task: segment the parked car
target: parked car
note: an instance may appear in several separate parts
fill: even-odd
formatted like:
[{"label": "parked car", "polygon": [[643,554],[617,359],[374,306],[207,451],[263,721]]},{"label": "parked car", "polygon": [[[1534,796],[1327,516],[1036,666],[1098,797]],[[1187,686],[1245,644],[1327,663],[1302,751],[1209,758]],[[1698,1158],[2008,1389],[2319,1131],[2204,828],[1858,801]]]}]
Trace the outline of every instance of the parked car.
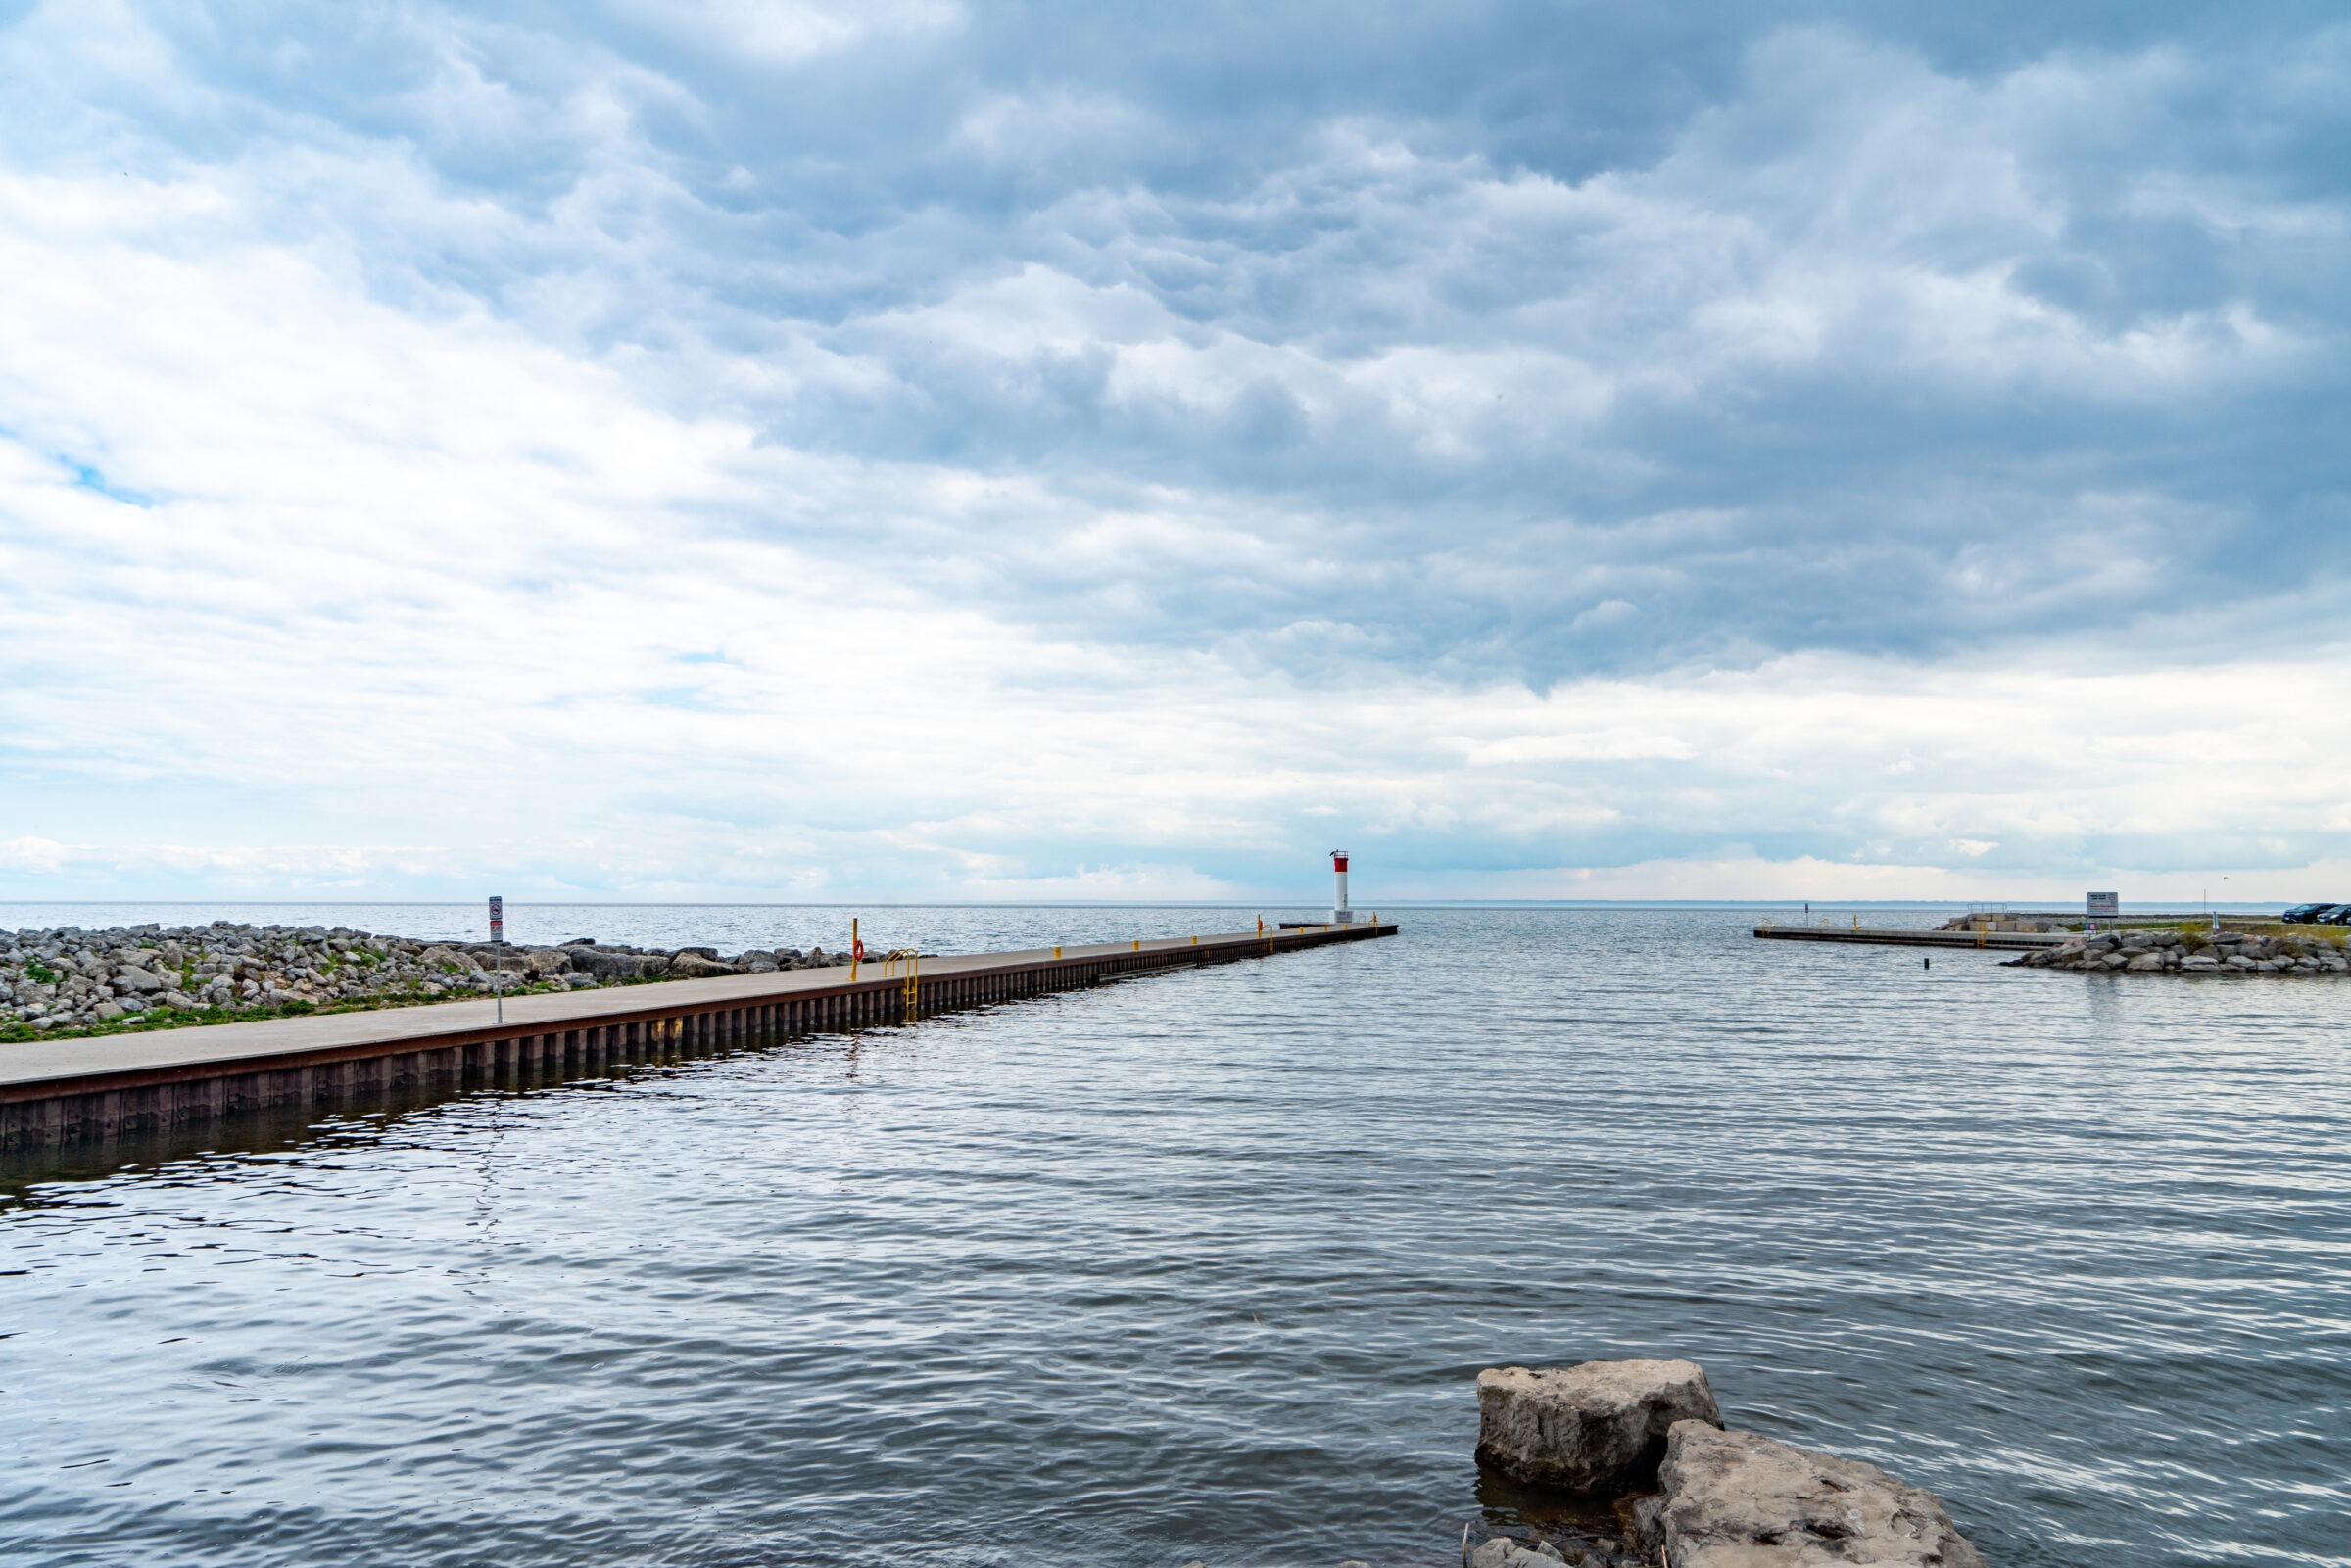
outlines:
[{"label": "parked car", "polygon": [[2351,902],[2328,908],[2314,918],[2312,923],[2341,926],[2351,926]]},{"label": "parked car", "polygon": [[2279,918],[2282,924],[2317,924],[2318,917],[2334,906],[2323,902],[2295,906],[2284,911]]}]

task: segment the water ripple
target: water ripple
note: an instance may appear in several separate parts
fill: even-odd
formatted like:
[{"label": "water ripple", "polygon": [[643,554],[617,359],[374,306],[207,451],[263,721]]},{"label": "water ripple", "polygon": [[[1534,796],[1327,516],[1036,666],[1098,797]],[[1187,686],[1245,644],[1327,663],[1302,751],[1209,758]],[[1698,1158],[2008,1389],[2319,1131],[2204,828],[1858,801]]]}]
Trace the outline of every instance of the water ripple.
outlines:
[{"label": "water ripple", "polygon": [[[478,1097],[388,1118],[343,1117],[289,1148],[227,1148],[94,1178],[23,1184],[0,1217],[0,1382],[6,1412],[0,1557],[38,1563],[924,1564],[1446,1563],[1482,1505],[1470,1460],[1479,1366],[1642,1353],[1697,1355],[1740,1424],[1872,1458],[1939,1491],[1995,1564],[2351,1564],[2351,988],[2320,982],[2162,982],[1999,971],[1992,956],[1758,944],[1722,913],[1443,911],[1413,915],[1403,940],[1176,975],[519,1097]],[[903,911],[942,950],[1231,923],[1195,912]],[[606,939],[686,936],[602,910]],[[733,911],[722,924],[754,932],[773,912]]]}]

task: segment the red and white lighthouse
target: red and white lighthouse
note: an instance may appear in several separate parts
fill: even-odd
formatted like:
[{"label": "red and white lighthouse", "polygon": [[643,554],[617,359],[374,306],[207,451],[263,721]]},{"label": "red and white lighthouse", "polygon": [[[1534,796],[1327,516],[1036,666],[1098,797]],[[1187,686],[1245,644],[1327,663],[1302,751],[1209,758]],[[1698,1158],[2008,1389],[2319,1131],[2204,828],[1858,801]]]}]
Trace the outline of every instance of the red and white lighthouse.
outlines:
[{"label": "red and white lighthouse", "polygon": [[1332,924],[1351,924],[1353,916],[1349,907],[1348,884],[1349,853],[1344,850],[1330,852],[1335,878],[1334,903],[1331,914]]}]

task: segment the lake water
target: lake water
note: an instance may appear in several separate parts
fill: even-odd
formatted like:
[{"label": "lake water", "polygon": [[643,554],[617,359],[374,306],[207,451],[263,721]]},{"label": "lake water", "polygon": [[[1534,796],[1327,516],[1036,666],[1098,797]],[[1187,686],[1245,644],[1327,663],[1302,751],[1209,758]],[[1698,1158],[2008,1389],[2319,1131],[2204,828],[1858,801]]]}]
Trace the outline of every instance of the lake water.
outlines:
[{"label": "lake water", "polygon": [[[1401,938],[1178,974],[524,1095],[486,1095],[93,1175],[18,1178],[0,1197],[0,1561],[30,1564],[1063,1565],[1448,1564],[1486,1506],[1471,1460],[1480,1366],[1644,1354],[1702,1359],[1733,1424],[1871,1459],[1937,1491],[1993,1564],[2351,1564],[2351,985],[2324,980],[2208,981],[2003,971],[1990,955],[1754,942],[1736,911],[1411,910]],[[875,912],[868,939],[950,951],[1245,926],[1259,911],[940,909]],[[520,937],[838,946],[845,911],[512,911]],[[304,910],[296,920],[462,935],[471,910]]]}]

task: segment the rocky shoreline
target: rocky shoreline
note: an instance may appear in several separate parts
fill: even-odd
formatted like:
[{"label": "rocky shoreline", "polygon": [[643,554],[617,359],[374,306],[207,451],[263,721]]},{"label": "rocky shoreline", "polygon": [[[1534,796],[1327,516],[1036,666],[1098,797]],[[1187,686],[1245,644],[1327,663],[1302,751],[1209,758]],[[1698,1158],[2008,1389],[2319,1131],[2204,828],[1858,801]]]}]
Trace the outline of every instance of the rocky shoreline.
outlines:
[{"label": "rocky shoreline", "polygon": [[2029,953],[2008,961],[2005,967],[2036,967],[2087,973],[2311,975],[2351,974],[2351,961],[2342,945],[2318,934],[2264,935],[2237,931],[2160,928],[2074,936],[2052,948]]},{"label": "rocky shoreline", "polygon": [[710,947],[642,948],[580,937],[552,946],[443,942],[328,927],[250,926],[223,921],[196,927],[139,926],[93,930],[70,927],[0,932],[0,1040],[418,1004],[494,993],[517,994],[848,965],[847,953],[754,948],[726,958]]}]

